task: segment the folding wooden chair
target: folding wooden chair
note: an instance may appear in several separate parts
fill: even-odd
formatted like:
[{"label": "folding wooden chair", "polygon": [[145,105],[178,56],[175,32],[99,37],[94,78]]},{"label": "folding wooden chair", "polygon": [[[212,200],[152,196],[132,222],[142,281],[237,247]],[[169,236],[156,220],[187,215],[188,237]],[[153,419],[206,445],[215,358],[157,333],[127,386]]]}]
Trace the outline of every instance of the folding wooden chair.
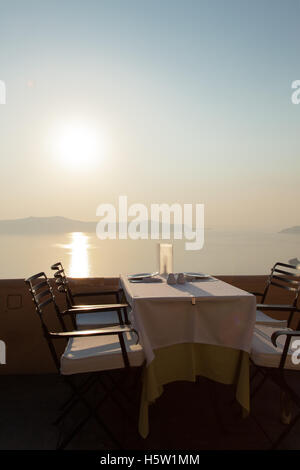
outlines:
[{"label": "folding wooden chair", "polygon": [[[144,355],[142,347],[138,342],[138,334],[133,328],[123,325],[84,331],[66,331],[66,326],[57,304],[49,281],[45,273],[41,272],[25,280],[33,299],[36,311],[40,319],[42,330],[57,370],[71,389],[72,395],[64,404],[61,412],[56,421],[58,425],[78,403],[83,403],[88,413],[58,444],[57,448],[64,449],[78,433],[90,418],[94,417],[118,449],[122,446],[101,418],[98,413],[100,407],[108,397],[113,395],[113,390],[106,391],[99,399],[95,405],[91,405],[86,397],[87,392],[98,383],[103,383],[103,375],[118,369],[122,370],[127,377],[131,368],[138,368],[144,364]],[[49,331],[45,318],[49,313],[53,313],[53,307],[57,315],[63,331],[55,332]],[[67,342],[64,352],[59,359],[55,343],[58,338]],[[82,375],[82,381],[78,384],[74,378]]]},{"label": "folding wooden chair", "polygon": [[[273,326],[261,325],[255,325],[250,358],[252,363],[255,368],[262,376],[261,380],[256,387],[252,390],[251,399],[259,391],[267,380],[270,380],[279,387],[282,395],[296,404],[299,409],[300,409],[300,396],[288,382],[288,375],[298,374],[297,378],[300,377],[300,342],[298,339],[298,345],[295,341],[300,335],[300,321],[296,331],[289,328],[279,330]],[[300,411],[290,420],[290,422],[272,445],[272,449],[278,448],[281,443],[291,430],[300,418]]]}]

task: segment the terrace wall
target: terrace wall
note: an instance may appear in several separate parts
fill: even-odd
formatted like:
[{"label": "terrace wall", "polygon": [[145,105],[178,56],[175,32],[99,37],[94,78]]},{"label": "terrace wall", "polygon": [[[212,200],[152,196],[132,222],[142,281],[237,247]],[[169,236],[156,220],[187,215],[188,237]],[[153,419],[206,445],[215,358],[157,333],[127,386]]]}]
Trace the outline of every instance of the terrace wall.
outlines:
[{"label": "terrace wall", "polygon": [[[39,374],[55,372],[46,342],[42,334],[39,319],[36,313],[29,293],[23,279],[15,279],[13,280],[0,280],[0,339],[6,342],[6,365],[0,365],[0,374]],[[267,277],[263,276],[216,276],[219,278],[239,288],[252,292],[261,292],[264,287]],[[89,290],[96,287],[107,290],[118,285],[119,280],[115,278],[95,278],[91,279],[71,279],[72,289],[79,291]],[[270,301],[276,303],[288,303],[287,293],[281,289],[276,289]],[[99,296],[89,298],[89,303],[114,302],[115,298],[106,296],[102,300]],[[49,320],[50,327],[54,331],[60,328],[55,315],[51,313]],[[62,309],[66,307],[63,295],[57,292],[56,298]],[[65,344],[64,340],[57,340],[61,350],[62,351]],[[274,313],[274,318],[284,318],[285,314]]]}]

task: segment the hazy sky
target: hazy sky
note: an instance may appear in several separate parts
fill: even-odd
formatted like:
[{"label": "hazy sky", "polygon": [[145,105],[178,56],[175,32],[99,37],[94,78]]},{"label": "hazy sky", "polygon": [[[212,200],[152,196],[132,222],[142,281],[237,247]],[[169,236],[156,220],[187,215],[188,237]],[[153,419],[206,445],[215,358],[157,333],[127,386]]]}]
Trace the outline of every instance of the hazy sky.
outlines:
[{"label": "hazy sky", "polygon": [[[96,207],[102,202],[115,202],[119,194],[129,196],[129,202],[205,203],[207,225],[213,227],[232,227],[274,229],[300,224],[300,107],[291,103],[291,82],[300,78],[300,2],[296,0],[223,0],[119,0],[38,0],[0,0],[0,77],[7,85],[7,104],[0,106],[0,124],[1,218],[60,215],[86,220],[96,220]],[[97,136],[96,159],[85,156],[77,166],[66,164],[74,148],[72,137],[79,129],[83,131],[83,146],[91,133]]]}]

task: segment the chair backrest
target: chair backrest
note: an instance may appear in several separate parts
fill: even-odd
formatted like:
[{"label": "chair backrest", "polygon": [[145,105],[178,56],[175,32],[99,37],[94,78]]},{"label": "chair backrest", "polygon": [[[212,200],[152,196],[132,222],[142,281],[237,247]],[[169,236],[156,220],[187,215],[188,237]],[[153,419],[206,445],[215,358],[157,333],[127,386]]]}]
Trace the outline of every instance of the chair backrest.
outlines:
[{"label": "chair backrest", "polygon": [[293,293],[292,298],[292,305],[297,306],[300,290],[300,271],[294,266],[286,263],[276,262],[272,269],[266,285],[265,290],[262,297],[261,303],[264,303],[268,293],[272,287],[284,289],[289,292]]},{"label": "chair backrest", "polygon": [[56,314],[62,328],[66,332],[66,327],[59,308],[55,300],[52,287],[51,286],[49,280],[44,272],[41,272],[26,279],[25,280],[31,294],[36,310],[39,315],[40,319],[44,321],[44,315],[46,307],[50,305],[54,308]]},{"label": "chair backrest", "polygon": [[49,334],[49,330],[45,318],[46,311],[48,306],[53,307],[63,331],[67,330],[59,308],[55,300],[55,297],[51,286],[49,280],[44,272],[41,272],[26,279],[25,280],[31,294],[35,309],[40,319],[43,332],[48,344],[52,356],[58,371],[60,366],[59,360],[52,340]]},{"label": "chair backrest", "polygon": [[68,308],[70,308],[74,305],[74,301],[71,290],[69,286],[68,280],[61,262],[57,262],[51,266],[51,270],[55,271],[54,276],[55,282],[57,286],[58,291],[64,293],[66,297]]}]

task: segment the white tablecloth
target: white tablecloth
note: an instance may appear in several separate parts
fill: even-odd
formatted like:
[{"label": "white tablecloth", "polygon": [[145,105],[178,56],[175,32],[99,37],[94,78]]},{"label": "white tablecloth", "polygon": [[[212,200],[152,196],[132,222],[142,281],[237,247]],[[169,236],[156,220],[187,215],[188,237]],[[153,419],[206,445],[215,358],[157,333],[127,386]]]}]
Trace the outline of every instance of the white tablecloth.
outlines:
[{"label": "white tablecloth", "polygon": [[132,309],[131,316],[132,321],[139,333],[141,343],[144,349],[148,365],[154,359],[155,349],[182,343],[199,343],[223,346],[250,352],[251,343],[255,321],[256,305],[256,299],[253,295],[217,279],[189,282],[182,285],[168,285],[164,278],[162,283],[130,283],[126,275],[121,275],[121,282],[126,298]]}]

